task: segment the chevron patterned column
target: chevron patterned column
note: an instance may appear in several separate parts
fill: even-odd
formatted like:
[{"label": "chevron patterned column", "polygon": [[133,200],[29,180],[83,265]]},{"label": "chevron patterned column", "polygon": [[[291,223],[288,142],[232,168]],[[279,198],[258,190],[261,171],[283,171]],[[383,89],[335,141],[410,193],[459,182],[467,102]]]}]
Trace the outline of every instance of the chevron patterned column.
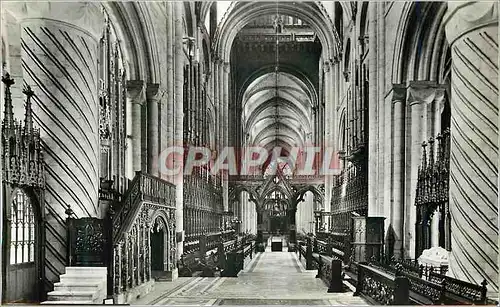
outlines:
[{"label": "chevron patterned column", "polygon": [[451,47],[452,59],[451,110],[450,191],[451,232],[452,240],[450,263],[450,273],[457,278],[476,283],[486,279],[489,291],[498,294],[498,182],[498,70],[498,2],[449,2],[447,16],[445,17],[447,38]]}]

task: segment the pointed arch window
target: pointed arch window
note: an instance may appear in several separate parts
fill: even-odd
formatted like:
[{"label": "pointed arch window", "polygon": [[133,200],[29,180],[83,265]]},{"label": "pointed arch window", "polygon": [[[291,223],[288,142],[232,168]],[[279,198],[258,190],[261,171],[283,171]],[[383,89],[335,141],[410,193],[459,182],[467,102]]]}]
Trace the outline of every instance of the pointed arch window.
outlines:
[{"label": "pointed arch window", "polygon": [[35,219],[30,199],[26,193],[20,189],[17,189],[13,196],[11,204],[11,229],[10,233],[11,237],[10,256],[10,264],[17,264],[34,262],[35,257],[34,253],[35,245]]}]

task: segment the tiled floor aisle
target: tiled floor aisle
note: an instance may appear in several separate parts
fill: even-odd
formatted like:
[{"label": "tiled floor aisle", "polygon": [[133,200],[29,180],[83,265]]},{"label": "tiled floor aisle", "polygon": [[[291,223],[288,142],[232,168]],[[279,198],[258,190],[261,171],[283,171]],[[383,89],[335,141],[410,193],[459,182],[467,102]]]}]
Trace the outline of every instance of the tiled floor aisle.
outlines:
[{"label": "tiled floor aisle", "polygon": [[327,293],[327,288],[321,280],[315,278],[316,271],[305,271],[302,265],[298,260],[295,253],[283,252],[271,252],[269,248],[263,253],[257,254],[237,278],[220,277],[210,278],[194,277],[180,278],[173,282],[156,282],[154,291],[132,303],[138,305],[181,305],[202,306],[225,305],[355,305],[368,305],[365,301],[358,297],[354,297],[352,292],[342,293]]}]

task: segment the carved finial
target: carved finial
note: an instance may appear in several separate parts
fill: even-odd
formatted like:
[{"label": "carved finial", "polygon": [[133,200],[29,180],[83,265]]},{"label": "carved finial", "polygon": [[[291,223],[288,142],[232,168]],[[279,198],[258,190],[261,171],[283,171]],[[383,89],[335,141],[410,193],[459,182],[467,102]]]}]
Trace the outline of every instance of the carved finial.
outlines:
[{"label": "carved finial", "polygon": [[429,166],[430,164],[431,168],[434,163],[434,138],[431,137],[429,140],[429,147],[430,145],[429,152]]},{"label": "carved finial", "polygon": [[426,167],[427,163],[427,156],[426,151],[427,143],[424,141],[422,144],[423,153],[422,162],[422,169],[423,171]]},{"label": "carved finial", "polygon": [[23,89],[23,93],[27,96],[25,107],[25,127],[24,127],[26,136],[27,135],[32,135],[33,127],[33,114],[32,110],[31,97],[34,96],[34,92],[32,90],[30,86],[25,84]]},{"label": "carved finial", "polygon": [[4,112],[4,125],[3,125],[5,129],[10,129],[14,127],[13,109],[12,102],[11,92],[10,87],[15,83],[8,72],[4,72],[6,73],[2,76],[2,81],[5,85],[5,91]]},{"label": "carved finial", "polygon": [[68,206],[66,210],[65,209],[65,214],[69,217],[67,218],[72,218],[70,217],[74,214],[73,210],[72,210],[70,205],[68,203]]}]

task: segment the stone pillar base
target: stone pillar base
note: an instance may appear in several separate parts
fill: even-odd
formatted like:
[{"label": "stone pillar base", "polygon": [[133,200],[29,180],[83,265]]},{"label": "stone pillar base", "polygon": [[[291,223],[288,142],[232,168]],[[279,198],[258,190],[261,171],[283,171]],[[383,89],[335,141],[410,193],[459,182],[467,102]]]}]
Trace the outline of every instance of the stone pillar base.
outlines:
[{"label": "stone pillar base", "polygon": [[168,271],[152,271],[151,273],[153,278],[154,278],[161,281],[173,281],[177,279],[179,277],[178,270],[176,267],[174,270]]}]

